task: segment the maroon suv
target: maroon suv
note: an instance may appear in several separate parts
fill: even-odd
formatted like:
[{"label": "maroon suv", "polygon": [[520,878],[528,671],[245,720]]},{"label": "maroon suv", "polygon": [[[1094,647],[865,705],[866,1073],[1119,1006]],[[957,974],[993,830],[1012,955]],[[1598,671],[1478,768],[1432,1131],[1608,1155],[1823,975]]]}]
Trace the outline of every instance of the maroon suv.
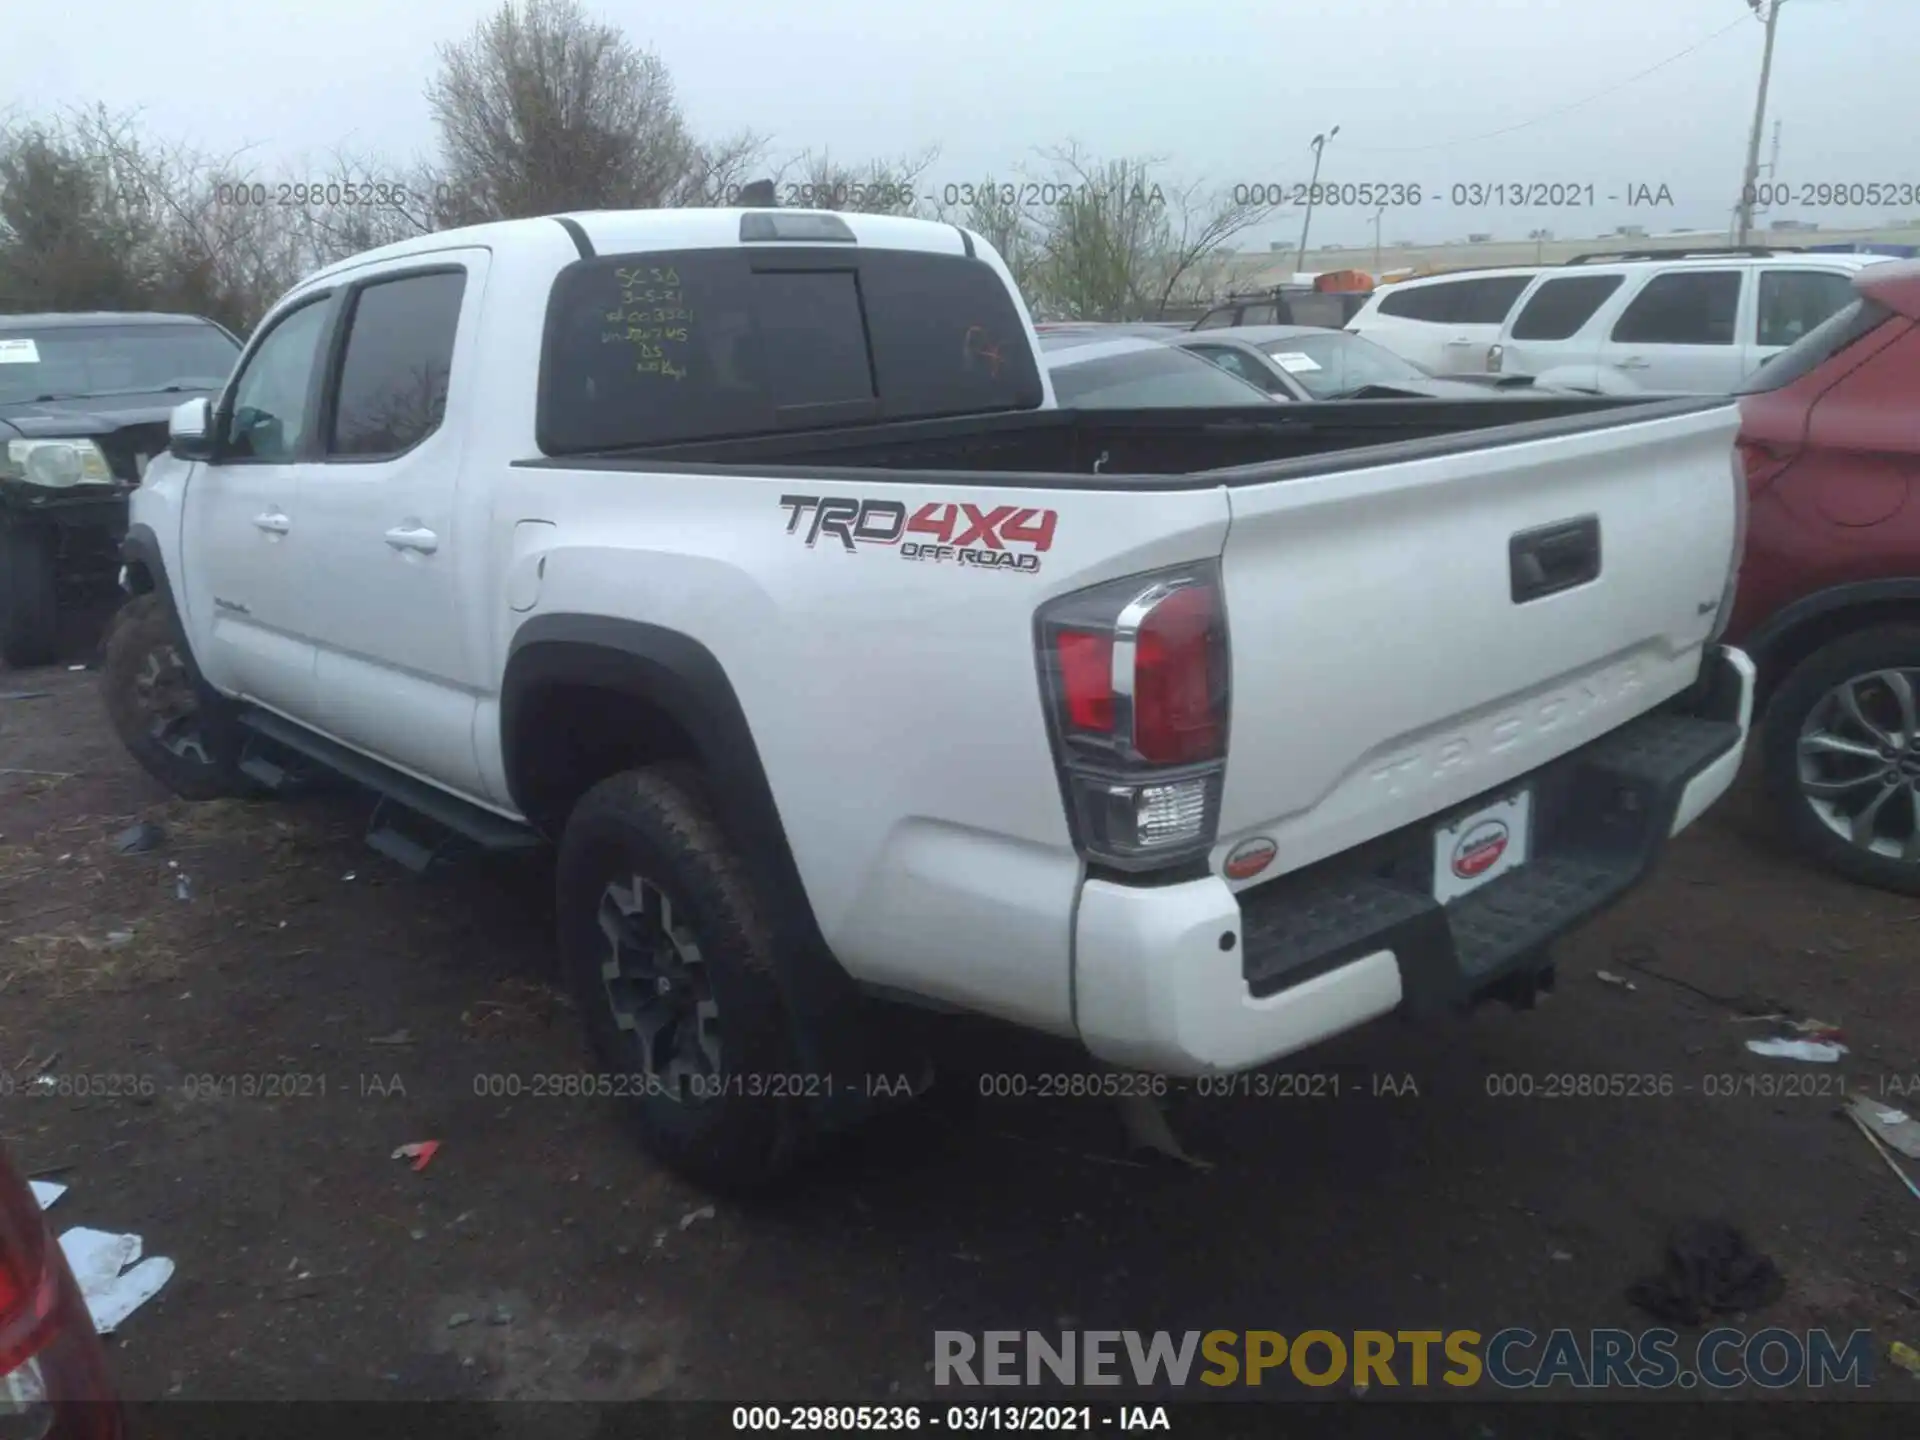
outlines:
[{"label": "maroon suv", "polygon": [[109,1376],[102,1345],[61,1249],[29,1187],[0,1148],[0,1436],[25,1440],[121,1440],[125,1420]]},{"label": "maroon suv", "polygon": [[1759,664],[1764,721],[1761,744],[1768,786],[1790,832],[1805,850],[1855,881],[1920,894],[1920,511],[1920,262],[1888,262],[1860,271],[1853,301],[1757,372],[1742,394],[1739,446],[1751,500],[1748,535],[1730,637]]}]

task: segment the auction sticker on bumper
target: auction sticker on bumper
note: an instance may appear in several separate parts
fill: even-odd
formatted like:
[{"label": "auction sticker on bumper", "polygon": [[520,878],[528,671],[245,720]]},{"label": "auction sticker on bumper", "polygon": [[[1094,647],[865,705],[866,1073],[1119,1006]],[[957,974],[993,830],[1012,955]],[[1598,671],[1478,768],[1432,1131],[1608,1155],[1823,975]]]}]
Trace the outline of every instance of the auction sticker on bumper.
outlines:
[{"label": "auction sticker on bumper", "polygon": [[1434,846],[1434,895],[1444,905],[1526,863],[1530,838],[1531,790],[1522,790],[1451,823],[1436,828]]}]

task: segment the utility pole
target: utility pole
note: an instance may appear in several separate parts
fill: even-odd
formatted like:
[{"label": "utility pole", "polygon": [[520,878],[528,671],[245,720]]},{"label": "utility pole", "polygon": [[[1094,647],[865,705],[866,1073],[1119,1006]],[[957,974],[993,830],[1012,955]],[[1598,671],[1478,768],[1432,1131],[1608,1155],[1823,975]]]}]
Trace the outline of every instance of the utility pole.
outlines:
[{"label": "utility pole", "polygon": [[1296,263],[1296,273],[1303,271],[1309,231],[1317,189],[1317,180],[1320,170],[1323,151],[1328,142],[1338,134],[1340,126],[1334,125],[1329,131],[1314,136],[1311,145],[1314,152],[1314,164],[1307,197],[1307,206],[1303,220],[1302,233]]},{"label": "utility pole", "polygon": [[1376,211],[1374,220],[1375,242],[1373,260],[1373,270],[1376,276],[1380,272],[1382,248],[1381,243],[1381,224],[1386,205],[1383,201]]},{"label": "utility pole", "polygon": [[1766,29],[1762,65],[1739,202],[1736,245],[1748,245],[1752,223],[1754,192],[1757,181],[1760,149],[1778,16],[1784,0],[1746,0],[1758,18],[1764,4]]}]

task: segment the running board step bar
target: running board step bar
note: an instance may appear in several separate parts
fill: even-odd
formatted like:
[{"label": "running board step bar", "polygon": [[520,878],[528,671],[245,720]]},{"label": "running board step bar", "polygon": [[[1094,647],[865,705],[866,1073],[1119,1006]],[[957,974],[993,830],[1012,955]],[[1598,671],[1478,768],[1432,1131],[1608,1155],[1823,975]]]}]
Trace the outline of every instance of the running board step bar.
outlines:
[{"label": "running board step bar", "polygon": [[[517,852],[540,848],[546,842],[529,827],[493,814],[269,712],[247,708],[238,719],[257,738],[376,793],[380,799],[369,825],[368,842],[372,847],[410,869],[421,870],[444,850],[444,845],[423,842],[394,823],[397,812],[408,812],[489,852]],[[298,765],[288,766],[250,744],[244,771],[272,789],[298,778]]]}]

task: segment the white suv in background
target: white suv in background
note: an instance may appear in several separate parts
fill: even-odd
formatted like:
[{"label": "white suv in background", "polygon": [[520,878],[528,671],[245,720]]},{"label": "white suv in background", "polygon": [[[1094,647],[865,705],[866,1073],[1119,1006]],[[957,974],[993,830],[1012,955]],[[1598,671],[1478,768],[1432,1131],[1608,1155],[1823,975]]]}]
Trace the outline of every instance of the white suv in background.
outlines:
[{"label": "white suv in background", "polygon": [[1520,297],[1543,266],[1475,270],[1404,280],[1379,288],[1344,327],[1437,375],[1484,374],[1488,353]]},{"label": "white suv in background", "polygon": [[1550,379],[1569,388],[1606,392],[1634,389],[1663,393],[1727,393],[1757,368],[1852,300],[1854,274],[1885,257],[1744,248],[1679,253],[1631,252],[1580,257],[1539,274],[1515,308],[1487,359],[1489,372]]}]

